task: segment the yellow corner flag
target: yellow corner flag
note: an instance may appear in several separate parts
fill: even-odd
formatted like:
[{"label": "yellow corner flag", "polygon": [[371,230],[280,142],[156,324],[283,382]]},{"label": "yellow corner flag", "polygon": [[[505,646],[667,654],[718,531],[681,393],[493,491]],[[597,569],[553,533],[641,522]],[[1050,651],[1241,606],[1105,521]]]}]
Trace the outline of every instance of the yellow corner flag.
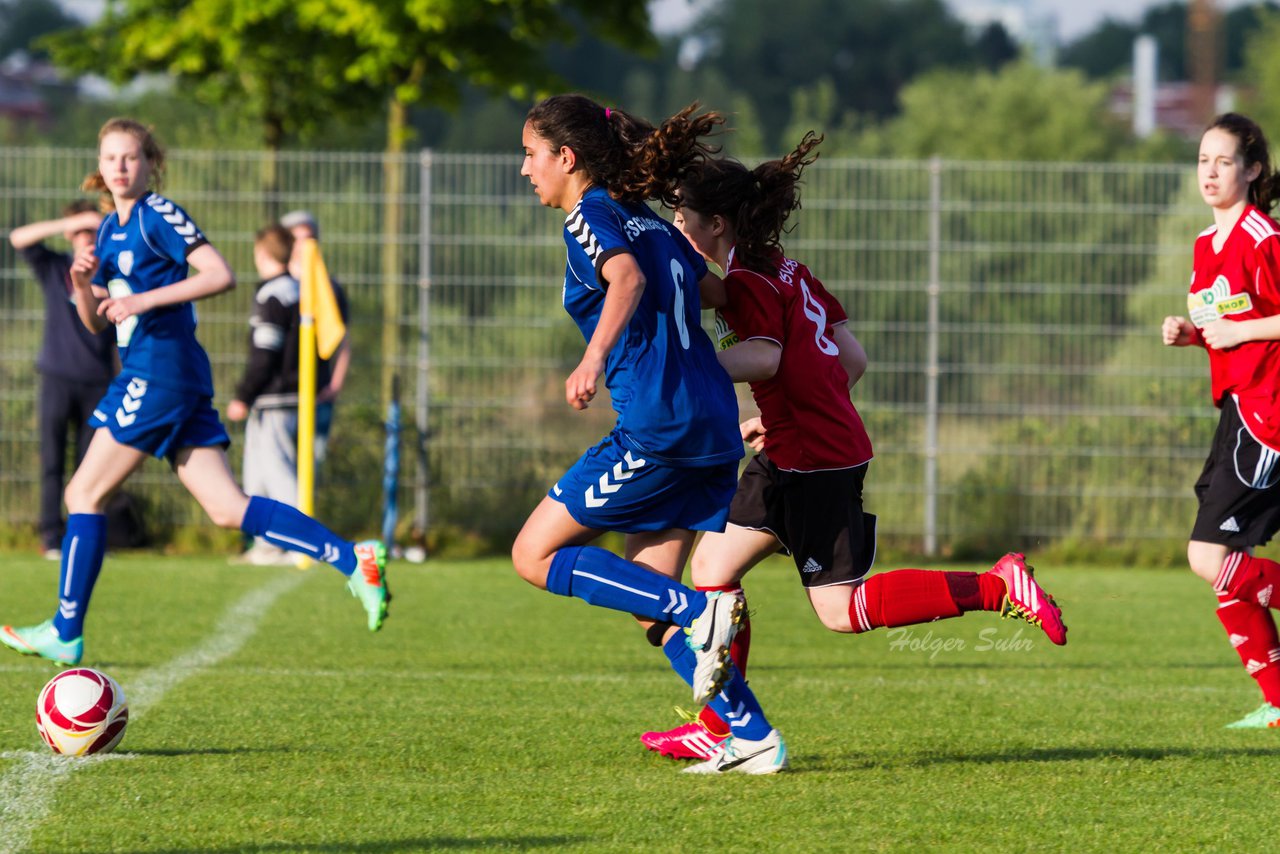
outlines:
[{"label": "yellow corner flag", "polygon": [[[331,358],[345,337],[346,331],[326,268],[315,239],[307,239],[302,246],[302,272],[300,284],[300,321],[298,409],[298,444],[297,463],[298,485],[298,509],[310,516],[314,511],[314,496],[316,373],[317,356],[322,359]],[[304,568],[309,564],[308,560],[298,564]]]}]

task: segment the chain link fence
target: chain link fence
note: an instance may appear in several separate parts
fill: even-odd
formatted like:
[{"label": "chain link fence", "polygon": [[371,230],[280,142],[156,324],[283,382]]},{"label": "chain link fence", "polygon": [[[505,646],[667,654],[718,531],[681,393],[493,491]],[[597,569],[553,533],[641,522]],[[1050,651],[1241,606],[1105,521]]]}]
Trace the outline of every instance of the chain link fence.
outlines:
[{"label": "chain link fence", "polygon": [[[785,244],[844,302],[871,367],[853,393],[877,447],[866,496],[884,535],[908,550],[955,555],[1051,544],[1112,545],[1182,541],[1195,511],[1191,487],[1215,426],[1204,355],[1160,346],[1160,318],[1184,311],[1192,239],[1209,220],[1189,168],[1137,165],[821,160],[806,172],[804,205]],[[251,242],[256,229],[291,208],[315,212],[326,264],[351,297],[354,362],[318,491],[318,515],[347,535],[377,532],[380,522],[383,412],[397,376],[406,414],[400,501],[404,527],[426,532],[433,543],[469,540],[501,550],[548,485],[613,422],[605,401],[580,414],[562,403],[563,378],[581,356],[582,340],[560,306],[564,254],[560,213],[539,208],[514,157],[420,153],[395,158],[366,154],[173,151],[163,192],[183,205],[237,271],[241,284],[233,293],[199,304],[200,336],[214,363],[218,407],[224,406],[243,366],[253,289]],[[16,531],[34,524],[39,473],[34,362],[41,330],[42,295],[6,240],[0,250],[0,522]],[[56,216],[95,161],[92,150],[0,148],[0,234],[21,223]],[[152,460],[129,485],[160,530],[205,525],[199,510],[161,463]]]}]

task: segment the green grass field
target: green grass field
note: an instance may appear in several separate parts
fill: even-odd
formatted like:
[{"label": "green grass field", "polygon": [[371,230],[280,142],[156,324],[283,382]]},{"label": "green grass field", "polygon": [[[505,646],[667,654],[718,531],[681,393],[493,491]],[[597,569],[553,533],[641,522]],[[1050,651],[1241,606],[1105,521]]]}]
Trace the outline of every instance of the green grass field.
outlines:
[{"label": "green grass field", "polygon": [[[392,617],[375,636],[333,571],[229,567],[223,559],[109,557],[89,618],[85,663],[111,673],[129,693],[133,715],[124,742],[112,757],[78,760],[52,757],[35,733],[34,701],[53,666],[5,652],[0,658],[0,852],[395,852],[510,849],[593,851],[1264,850],[1274,848],[1273,803],[1280,732],[1222,730],[1260,701],[1213,616],[1213,597],[1189,572],[1039,567],[1039,577],[1064,605],[1071,644],[1055,649],[1032,627],[982,613],[897,633],[828,634],[810,614],[789,564],[775,560],[754,572],[748,587],[754,616],[751,683],[788,742],[794,770],[774,777],[694,777],[640,747],[640,731],[677,722],[671,706],[688,703],[686,691],[627,618],[530,589],[501,561],[391,565]],[[0,621],[26,623],[46,618],[54,601],[57,567],[28,557],[7,556],[0,570]]]}]

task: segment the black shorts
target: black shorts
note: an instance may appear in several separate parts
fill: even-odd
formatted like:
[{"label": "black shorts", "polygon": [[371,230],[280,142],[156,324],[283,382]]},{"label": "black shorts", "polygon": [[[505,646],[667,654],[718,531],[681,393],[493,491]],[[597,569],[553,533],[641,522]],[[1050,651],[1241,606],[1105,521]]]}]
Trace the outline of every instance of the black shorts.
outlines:
[{"label": "black shorts", "polygon": [[862,510],[862,488],[868,464],[846,469],[812,472],[782,471],[761,452],[749,462],[741,477],[729,511],[729,522],[740,527],[771,532],[793,558],[804,586],[808,588],[854,583],[866,575],[874,562],[876,547],[876,517]]},{"label": "black shorts", "polygon": [[1221,544],[1237,550],[1266,544],[1280,527],[1280,453],[1261,444],[1250,434],[1240,417],[1235,401],[1229,400],[1224,403],[1210,453],[1195,487],[1199,508],[1191,536],[1192,540]]}]

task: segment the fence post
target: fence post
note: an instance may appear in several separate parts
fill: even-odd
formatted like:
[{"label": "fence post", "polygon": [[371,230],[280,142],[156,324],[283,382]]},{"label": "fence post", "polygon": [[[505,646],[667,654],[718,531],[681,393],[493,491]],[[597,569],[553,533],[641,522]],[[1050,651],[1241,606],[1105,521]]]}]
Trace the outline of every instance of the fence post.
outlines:
[{"label": "fence post", "polygon": [[924,551],[927,556],[935,556],[937,551],[938,455],[939,364],[939,315],[940,277],[942,161],[935,155],[929,162],[929,221],[927,337],[925,444],[924,453]]},{"label": "fence post", "polygon": [[432,149],[422,149],[419,155],[419,232],[418,323],[416,369],[417,377],[415,407],[416,435],[416,461],[414,531],[425,540],[428,531],[430,480],[428,462],[429,423],[430,307],[432,260],[431,207],[432,202],[433,154]]}]

